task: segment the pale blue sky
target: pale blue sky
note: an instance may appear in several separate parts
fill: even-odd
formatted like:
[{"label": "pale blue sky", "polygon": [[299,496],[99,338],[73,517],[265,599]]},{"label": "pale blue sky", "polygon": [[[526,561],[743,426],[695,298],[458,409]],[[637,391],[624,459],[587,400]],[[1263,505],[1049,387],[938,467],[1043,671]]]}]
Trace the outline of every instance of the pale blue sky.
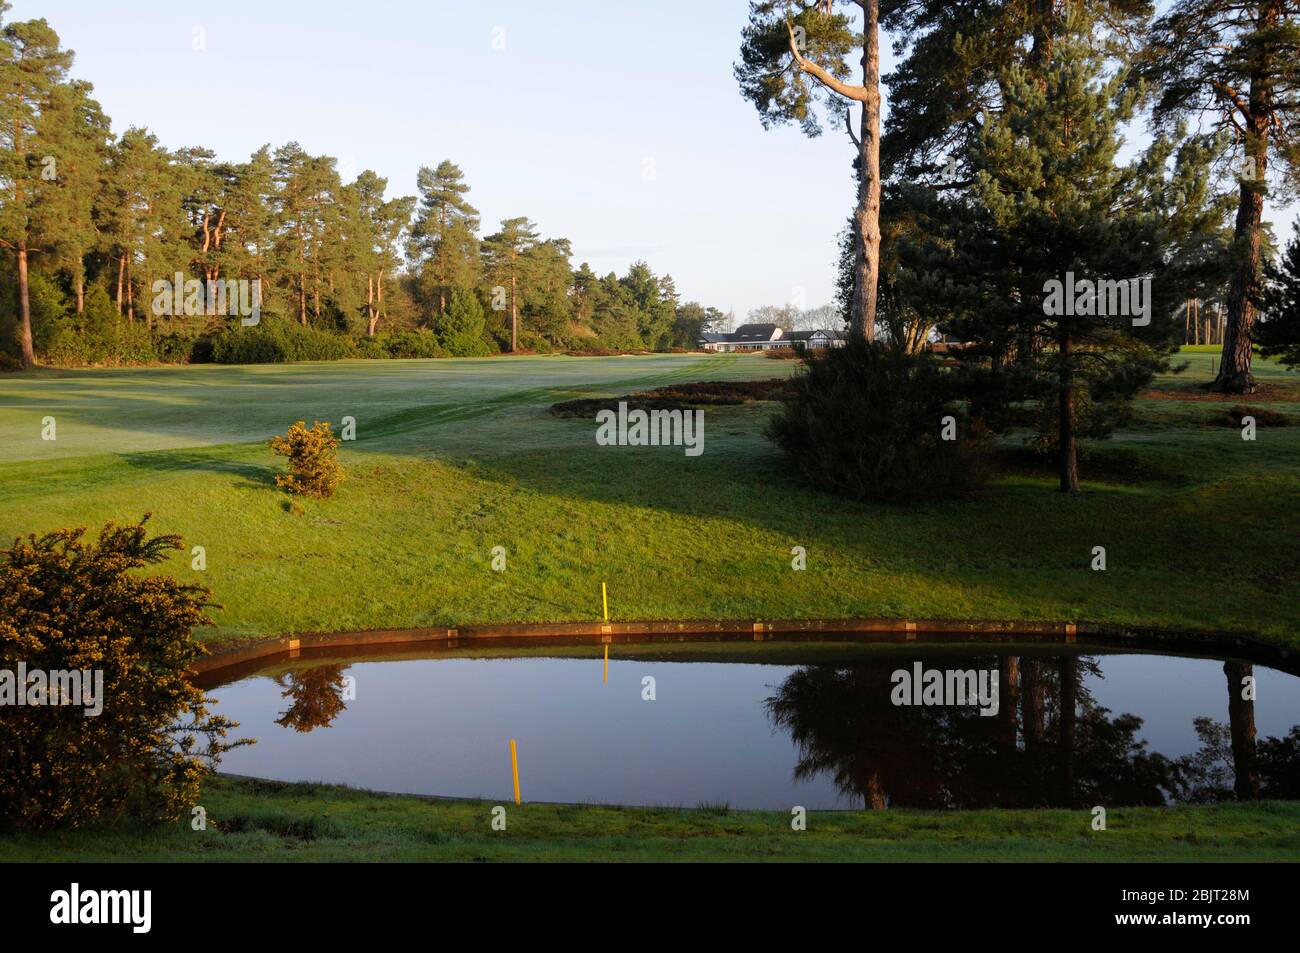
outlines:
[{"label": "pale blue sky", "polygon": [[[90,81],[118,133],[130,125],[149,126],[169,148],[205,144],[224,158],[243,158],[262,144],[298,140],[308,151],[338,156],[342,172],[371,168],[389,179],[389,194],[414,194],[417,168],[449,157],[463,168],[486,229],[505,216],[529,215],[545,236],[570,238],[576,264],[586,259],[598,273],[623,269],[638,257],[673,275],[682,296],[744,316],[750,308],[802,299],[809,308],[828,302],[833,294],[835,238],[852,205],[851,149],[841,127],[810,141],[793,127],[764,132],[753,107],[741,98],[731,72],[747,10],[746,0],[327,0],[208,0],[13,0],[12,20],[44,16],[77,55],[74,74]],[[201,27],[207,49],[192,48]]]}]

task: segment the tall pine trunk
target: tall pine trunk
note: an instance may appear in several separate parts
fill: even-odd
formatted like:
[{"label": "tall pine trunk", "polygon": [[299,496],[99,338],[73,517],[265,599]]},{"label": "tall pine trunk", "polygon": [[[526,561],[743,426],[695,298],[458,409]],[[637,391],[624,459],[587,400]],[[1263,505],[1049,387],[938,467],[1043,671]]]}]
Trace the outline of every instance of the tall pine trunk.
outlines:
[{"label": "tall pine trunk", "polygon": [[[1252,369],[1252,332],[1255,321],[1254,299],[1260,279],[1262,226],[1268,153],[1269,124],[1274,106],[1269,64],[1265,63],[1264,68],[1252,75],[1247,117],[1246,154],[1249,160],[1241,180],[1233,246],[1236,259],[1227,297],[1227,319],[1222,348],[1220,370],[1210,389],[1226,393],[1252,393],[1256,389]],[[1260,29],[1276,28],[1280,4],[1272,3],[1261,14]]]},{"label": "tall pine trunk", "polygon": [[873,0],[863,4],[865,18],[862,66],[866,98],[862,105],[860,136],[860,171],[858,183],[858,203],[854,214],[855,260],[856,277],[850,320],[851,333],[873,340],[875,335],[881,235],[879,219],[881,202],[881,185],[880,172],[881,104],[879,73],[879,4]]},{"label": "tall pine trunk", "polygon": [[512,271],[511,281],[511,353],[515,352],[517,348],[517,305],[516,282],[516,276]]},{"label": "tall pine trunk", "polygon": [[[1256,182],[1242,181],[1235,227],[1234,250],[1238,257],[1232,276],[1227,297],[1227,319],[1222,348],[1219,373],[1211,386],[1212,390],[1227,393],[1252,393],[1255,389],[1252,367],[1252,346],[1251,335],[1255,319],[1255,308],[1252,298],[1258,285],[1261,263],[1261,244],[1264,197]],[[1257,154],[1254,161],[1263,162],[1265,157]]]},{"label": "tall pine trunk", "polygon": [[376,327],[378,319],[378,313],[375,307],[374,300],[374,277],[367,273],[367,284],[368,288],[367,305],[368,322],[367,331],[367,337],[374,338]]},{"label": "tall pine trunk", "polygon": [[21,339],[22,365],[26,370],[36,366],[32,334],[28,274],[28,249],[25,239],[19,241],[17,247],[17,265],[19,289],[19,305],[21,325],[20,335]]}]

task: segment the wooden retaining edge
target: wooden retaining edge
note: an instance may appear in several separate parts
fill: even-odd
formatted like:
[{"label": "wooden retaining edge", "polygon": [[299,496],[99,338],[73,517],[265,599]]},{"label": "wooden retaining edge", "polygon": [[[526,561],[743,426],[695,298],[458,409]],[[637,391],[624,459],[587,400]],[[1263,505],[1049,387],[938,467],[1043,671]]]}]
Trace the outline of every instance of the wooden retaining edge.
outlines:
[{"label": "wooden retaining edge", "polygon": [[597,644],[619,641],[675,641],[712,636],[751,639],[755,641],[779,640],[782,636],[817,635],[871,643],[1036,643],[1074,645],[1085,644],[1101,648],[1129,648],[1216,655],[1249,660],[1300,675],[1300,652],[1246,635],[1209,632],[1186,632],[1095,623],[920,619],[859,618],[756,621],[716,620],[484,624],[458,627],[386,629],[350,632],[300,634],[265,640],[211,653],[191,666],[194,673],[205,675],[261,659],[296,658],[306,649],[377,646],[455,646],[465,642],[542,639],[590,641]]}]

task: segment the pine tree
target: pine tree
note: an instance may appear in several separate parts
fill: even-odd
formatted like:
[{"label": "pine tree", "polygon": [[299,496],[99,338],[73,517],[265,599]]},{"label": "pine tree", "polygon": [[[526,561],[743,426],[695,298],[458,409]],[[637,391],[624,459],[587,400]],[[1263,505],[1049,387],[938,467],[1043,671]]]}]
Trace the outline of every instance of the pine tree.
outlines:
[{"label": "pine tree", "polygon": [[991,0],[956,4],[948,0],[900,0],[882,3],[881,20],[903,57],[887,79],[891,107],[882,142],[882,162],[887,177],[903,182],[925,181],[934,189],[968,188],[971,177],[962,160],[979,139],[986,115],[996,115],[1003,107],[1001,77],[1014,64],[1037,70],[1047,61],[1066,17],[1082,13],[1094,20],[1094,42],[1108,55],[1122,60],[1143,34],[1154,7],[1149,0]]},{"label": "pine tree", "polygon": [[572,286],[571,245],[567,239],[549,239],[535,244],[525,252],[526,263],[520,272],[524,279],[521,294],[523,310],[528,320],[530,330],[553,344],[563,344],[568,335],[568,326],[573,313],[570,291]]},{"label": "pine tree", "polygon": [[[58,36],[44,19],[5,24],[0,32],[0,190],[4,191],[0,208],[0,246],[14,254],[18,287],[21,355],[24,368],[35,366],[29,291],[29,266],[32,256],[53,251],[58,243],[57,227],[64,216],[64,184],[58,181],[56,146],[71,134],[66,127],[67,115],[52,107],[59,85],[64,82],[73,54],[61,48]],[[0,1],[0,19],[9,8],[9,3]],[[61,118],[66,122],[63,130],[55,125]]]},{"label": "pine tree", "polygon": [[438,315],[445,315],[448,296],[453,287],[471,288],[476,280],[478,243],[475,237],[479,226],[478,211],[464,198],[470,189],[464,182],[462,170],[449,160],[444,160],[434,169],[421,167],[417,176],[420,204],[410,235],[411,256],[422,260],[433,276],[433,286],[438,298]]},{"label": "pine tree", "polygon": [[1145,59],[1144,75],[1160,85],[1154,112],[1156,120],[1166,124],[1191,117],[1219,128],[1223,152],[1233,157],[1232,168],[1239,182],[1234,247],[1234,267],[1227,297],[1227,314],[1220,369],[1212,388],[1221,392],[1250,393],[1255,386],[1251,363],[1251,337],[1259,291],[1264,233],[1263,213],[1270,183],[1270,161],[1275,159],[1282,176],[1274,176],[1280,192],[1295,195],[1300,174],[1300,0],[1179,0],[1155,23]]},{"label": "pine tree", "polygon": [[81,81],[73,81],[56,87],[50,106],[52,127],[67,132],[54,147],[58,180],[61,185],[58,222],[54,228],[59,264],[68,274],[75,297],[76,314],[81,315],[85,308],[86,258],[99,244],[99,235],[94,215],[95,200],[103,186],[104,169],[113,137],[109,120],[91,94],[91,84]]},{"label": "pine tree", "polygon": [[[482,251],[485,262],[487,280],[503,290],[508,286],[509,307],[511,316],[510,339],[510,352],[517,351],[521,279],[526,282],[528,275],[529,253],[539,241],[535,224],[525,216],[501,220],[501,230],[483,239]],[[494,290],[490,296],[494,299],[498,296]]]},{"label": "pine tree", "polygon": [[333,158],[310,156],[294,141],[275,151],[273,161],[275,172],[277,233],[275,247],[276,266],[281,282],[295,295],[299,323],[306,327],[309,296],[313,304],[313,315],[320,320],[322,263],[334,194],[341,187]]},{"label": "pine tree", "polygon": [[[119,313],[134,321],[137,288],[148,290],[151,265],[156,276],[170,279],[175,270],[188,264],[177,246],[185,240],[189,222],[182,209],[182,185],[170,155],[147,130],[133,127],[128,129],[113,146],[99,215],[104,224],[104,239],[111,248],[116,271],[116,302]],[[147,326],[152,327],[152,310],[147,306],[143,309]]]},{"label": "pine tree", "polygon": [[356,237],[358,248],[358,261],[365,275],[367,292],[366,315],[366,335],[373,338],[384,307],[384,277],[391,274],[399,264],[398,243],[411,218],[417,200],[411,196],[385,200],[387,180],[366,169],[348,189],[354,194],[360,232]]},{"label": "pine tree", "polygon": [[[821,134],[821,125],[814,107],[819,94],[832,112],[844,107],[846,130],[855,147],[858,184],[853,234],[855,239],[855,282],[850,321],[851,332],[871,338],[875,333],[879,268],[881,183],[880,172],[881,100],[879,77],[879,22],[882,6],[881,0],[751,0],[748,24],[742,34],[741,60],[734,71],[744,96],[756,105],[765,128],[795,121],[809,137]],[[861,49],[861,84],[850,83],[849,54]],[[851,104],[860,103],[861,113],[858,134],[853,131]],[[859,8],[862,24],[855,24],[855,14],[839,12],[843,8]]]},{"label": "pine tree", "polygon": [[[1162,138],[1129,167],[1116,165],[1120,126],[1133,116],[1137,95],[1123,92],[1124,72],[1104,76],[1104,61],[1087,18],[1077,13],[1064,20],[1041,67],[1010,66],[1001,76],[1001,111],[984,117],[980,138],[967,157],[974,181],[968,193],[933,199],[923,231],[933,236],[920,243],[902,243],[907,263],[903,292],[914,307],[940,321],[944,329],[973,346],[957,352],[982,382],[975,404],[981,415],[1015,400],[1036,399],[1051,416],[1044,442],[1056,450],[1062,492],[1073,492],[1079,486],[1076,439],[1081,422],[1087,435],[1102,436],[1124,415],[1134,394],[1168,363],[1177,327],[1170,316],[1185,295],[1200,244],[1193,232],[1215,226],[1214,212],[1191,217],[1164,172],[1174,144]],[[1207,196],[1208,155],[1192,147],[1178,150],[1176,180],[1200,198]]]}]

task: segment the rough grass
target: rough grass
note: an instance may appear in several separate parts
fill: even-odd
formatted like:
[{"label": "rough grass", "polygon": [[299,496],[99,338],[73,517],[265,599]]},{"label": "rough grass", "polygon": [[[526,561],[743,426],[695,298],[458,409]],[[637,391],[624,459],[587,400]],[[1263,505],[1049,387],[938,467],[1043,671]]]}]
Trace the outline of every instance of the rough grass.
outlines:
[{"label": "rough grass", "polygon": [[590,805],[506,804],[506,831],[490,830],[492,802],[456,801],[368,793],[344,788],[218,777],[206,783],[201,802],[207,811],[207,831],[192,831],[188,820],[173,826],[16,835],[0,839],[0,862],[97,861],[867,861],[1300,861],[1300,802],[1263,802],[1200,807],[1110,809],[1105,832],[1091,830],[1091,811],[860,812],[848,811],[810,812],[805,832],[792,831],[790,813],[730,810],[726,805],[702,805],[694,809],[653,808],[627,809]]},{"label": "rough grass", "polygon": [[[154,527],[206,548],[207,571],[193,572],[186,552],[162,569],[215,591],[213,641],[297,632],[485,622],[599,619],[601,580],[608,582],[612,618],[876,616],[1080,620],[1258,632],[1281,641],[1300,642],[1300,427],[1261,428],[1252,444],[1230,428],[1204,426],[1204,414],[1227,411],[1241,399],[1181,401],[1158,396],[1208,379],[1211,354],[1191,353],[1188,373],[1160,381],[1129,429],[1092,448],[1082,464],[1084,491],[1072,499],[1055,494],[1051,469],[1009,447],[1016,462],[977,501],[897,508],[850,503],[797,485],[762,431],[771,403],[706,408],[705,453],[690,459],[678,448],[598,447],[593,420],[556,418],[546,410],[558,400],[613,395],[710,379],[740,381],[789,374],[793,365],[752,356],[538,357],[275,366],[51,371],[0,376],[0,534],[16,534],[154,515]],[[348,478],[330,502],[304,501],[296,513],[272,481],[277,462],[264,442],[296,419],[340,421],[354,415],[358,439],[340,451]],[[1296,377],[1261,361],[1260,380],[1288,393]],[[792,572],[790,550],[798,544],[808,552],[808,570]],[[1107,572],[1090,571],[1093,546],[1107,547]],[[507,548],[507,572],[491,572],[491,549]],[[57,419],[58,440],[41,441],[42,417]],[[1269,407],[1294,415],[1300,397]]]}]

